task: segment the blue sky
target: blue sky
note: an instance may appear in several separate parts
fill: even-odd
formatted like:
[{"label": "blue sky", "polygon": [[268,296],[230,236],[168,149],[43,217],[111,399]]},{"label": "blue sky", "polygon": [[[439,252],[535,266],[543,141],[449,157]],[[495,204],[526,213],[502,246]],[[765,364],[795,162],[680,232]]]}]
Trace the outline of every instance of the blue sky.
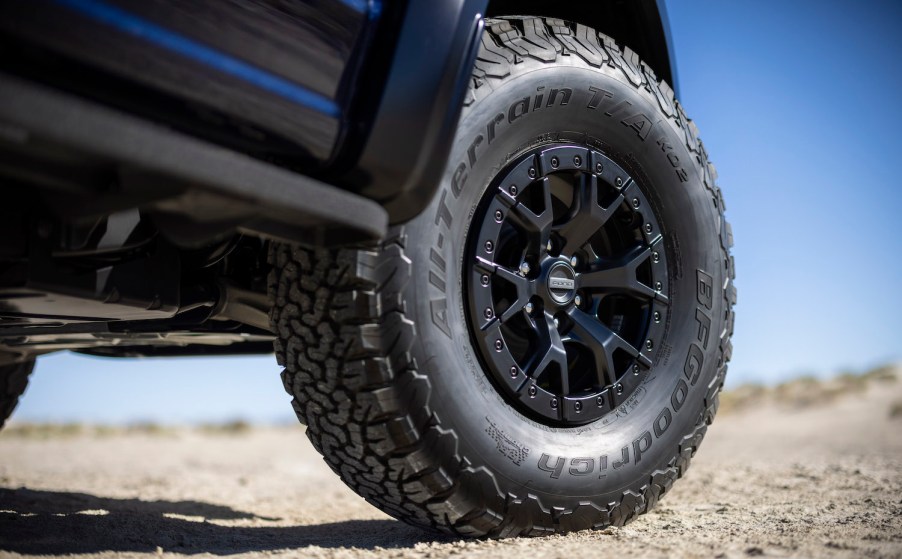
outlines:
[{"label": "blue sky", "polygon": [[[886,0],[669,0],[668,5],[683,105],[698,125],[708,151],[718,169],[734,231],[739,293],[734,355],[727,384],[780,381],[800,374],[830,375],[843,370],[859,370],[902,357],[902,252],[896,243],[902,240],[902,197],[898,166],[902,159],[902,2]],[[115,422],[143,420],[176,423],[242,418],[269,422],[293,420],[273,357],[151,360],[112,360],[61,354],[42,359],[15,417],[20,420]]]}]

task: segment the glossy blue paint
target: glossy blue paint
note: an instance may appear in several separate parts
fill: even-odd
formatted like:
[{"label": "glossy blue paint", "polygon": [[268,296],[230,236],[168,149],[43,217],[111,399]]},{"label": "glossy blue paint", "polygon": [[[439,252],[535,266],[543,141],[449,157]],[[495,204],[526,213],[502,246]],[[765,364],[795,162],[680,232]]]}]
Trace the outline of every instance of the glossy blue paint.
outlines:
[{"label": "glossy blue paint", "polygon": [[330,99],[266,71],[195,41],[173,32],[119,8],[98,0],[52,0],[57,3],[100,22],[196,61],[243,80],[269,92],[333,118],[339,118],[342,114],[337,104]]}]

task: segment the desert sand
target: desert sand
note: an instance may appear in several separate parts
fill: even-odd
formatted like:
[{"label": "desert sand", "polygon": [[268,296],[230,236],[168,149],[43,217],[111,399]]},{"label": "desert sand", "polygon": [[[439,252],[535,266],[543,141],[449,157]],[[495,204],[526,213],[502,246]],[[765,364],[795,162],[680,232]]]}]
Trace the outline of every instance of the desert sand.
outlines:
[{"label": "desert sand", "polygon": [[653,511],[624,527],[541,538],[488,541],[461,540],[425,532],[389,518],[352,493],[329,470],[303,435],[303,427],[211,429],[70,430],[31,430],[13,427],[0,435],[0,557],[77,555],[107,558],[126,556],[275,556],[349,558],[527,557],[560,558],[609,556],[690,557],[800,556],[807,557],[902,557],[902,380],[882,379],[855,388],[826,391],[827,397],[802,402],[775,394],[728,399],[687,474]]}]

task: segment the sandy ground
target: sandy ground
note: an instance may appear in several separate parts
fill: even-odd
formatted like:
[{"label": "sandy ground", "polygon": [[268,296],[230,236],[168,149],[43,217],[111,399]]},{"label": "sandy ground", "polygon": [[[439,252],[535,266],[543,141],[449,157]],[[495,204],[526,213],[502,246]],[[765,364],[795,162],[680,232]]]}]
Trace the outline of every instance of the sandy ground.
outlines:
[{"label": "sandy ground", "polygon": [[534,539],[471,541],[437,537],[388,518],[344,487],[320,460],[298,427],[256,429],[234,434],[185,429],[155,434],[94,434],[43,438],[7,432],[0,439],[0,556],[60,556],[70,554],[102,557],[172,555],[287,555],[305,557],[548,557],[605,556],[702,557],[787,556],[824,557],[902,557],[902,413],[890,411],[902,402],[902,380],[871,383],[866,389],[800,410],[767,400],[720,415],[689,472],[655,510],[624,528]]}]

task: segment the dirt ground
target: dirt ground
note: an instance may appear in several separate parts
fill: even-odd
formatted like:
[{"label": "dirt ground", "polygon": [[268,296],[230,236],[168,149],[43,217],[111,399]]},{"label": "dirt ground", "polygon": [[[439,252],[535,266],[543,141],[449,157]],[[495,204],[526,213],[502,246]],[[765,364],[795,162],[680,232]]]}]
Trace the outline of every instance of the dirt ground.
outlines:
[{"label": "dirt ground", "polygon": [[779,394],[755,392],[753,398],[733,399],[711,429],[686,478],[651,512],[624,528],[541,538],[497,541],[467,541],[428,534],[382,515],[341,484],[315,453],[299,427],[114,431],[48,432],[12,428],[0,436],[0,557],[76,555],[96,557],[204,555],[281,556],[345,558],[530,557],[620,556],[687,557],[800,556],[811,557],[902,557],[902,380],[883,380],[856,389],[825,391],[831,396],[799,406]]}]

